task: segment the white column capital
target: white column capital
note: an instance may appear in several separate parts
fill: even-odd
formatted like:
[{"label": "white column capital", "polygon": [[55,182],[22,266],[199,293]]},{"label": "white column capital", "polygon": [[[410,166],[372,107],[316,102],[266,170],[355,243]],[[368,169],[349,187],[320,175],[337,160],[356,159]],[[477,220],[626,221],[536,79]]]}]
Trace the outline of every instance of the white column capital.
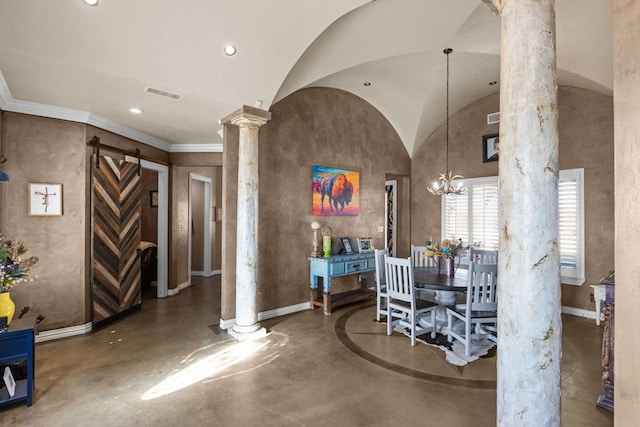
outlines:
[{"label": "white column capital", "polygon": [[245,105],[244,106],[223,118],[220,122],[223,125],[229,124],[236,125],[240,127],[253,127],[258,128],[267,123],[267,121],[271,119],[271,112],[258,108]]}]

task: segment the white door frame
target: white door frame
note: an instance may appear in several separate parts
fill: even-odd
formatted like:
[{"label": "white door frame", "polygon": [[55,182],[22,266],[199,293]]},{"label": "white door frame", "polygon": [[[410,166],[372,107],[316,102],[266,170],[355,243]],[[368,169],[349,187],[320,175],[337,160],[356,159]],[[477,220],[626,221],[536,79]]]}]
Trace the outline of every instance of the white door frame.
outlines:
[{"label": "white door frame", "polygon": [[[157,236],[157,298],[163,298],[168,296],[168,208],[169,204],[168,197],[169,191],[168,166],[141,159],[140,163],[143,168],[153,170],[158,173],[158,207]],[[138,163],[137,157],[126,156],[125,160],[129,162]]]},{"label": "white door frame", "polygon": [[[203,269],[203,274],[205,277],[209,277],[213,275],[211,269],[211,245],[212,241],[211,228],[211,211],[212,209],[211,202],[212,178],[190,172],[190,180],[200,181],[204,183],[204,210],[203,214],[204,220],[204,245],[203,252],[204,256]],[[192,194],[189,194],[189,214],[188,247],[189,283],[191,283],[191,277],[192,273],[191,269],[192,251]]]}]

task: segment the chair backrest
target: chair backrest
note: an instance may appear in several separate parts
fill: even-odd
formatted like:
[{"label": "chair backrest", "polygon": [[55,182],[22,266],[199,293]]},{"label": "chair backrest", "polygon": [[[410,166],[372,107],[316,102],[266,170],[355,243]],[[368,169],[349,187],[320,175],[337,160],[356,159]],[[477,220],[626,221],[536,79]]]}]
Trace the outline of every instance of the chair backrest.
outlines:
[{"label": "chair backrest", "polygon": [[469,263],[467,294],[467,307],[471,307],[471,311],[497,311],[497,277],[498,267],[496,263],[490,264],[484,264],[473,262]]},{"label": "chair backrest", "polygon": [[375,249],[375,279],[377,286],[378,291],[386,284],[385,265],[385,258],[389,255],[389,251],[387,247],[383,249]]},{"label": "chair backrest", "polygon": [[481,264],[497,264],[498,260],[498,250],[491,250],[471,248],[469,250],[469,262],[473,262]]},{"label": "chair backrest", "polygon": [[385,270],[387,285],[387,293],[391,301],[398,300],[410,302],[413,309],[415,305],[413,268],[411,258],[399,258],[387,256],[385,259]]},{"label": "chair backrest", "polygon": [[429,258],[423,257],[423,255],[427,249],[426,246],[422,246],[412,245],[411,248],[411,262],[414,267],[419,267],[436,266],[434,258]]}]

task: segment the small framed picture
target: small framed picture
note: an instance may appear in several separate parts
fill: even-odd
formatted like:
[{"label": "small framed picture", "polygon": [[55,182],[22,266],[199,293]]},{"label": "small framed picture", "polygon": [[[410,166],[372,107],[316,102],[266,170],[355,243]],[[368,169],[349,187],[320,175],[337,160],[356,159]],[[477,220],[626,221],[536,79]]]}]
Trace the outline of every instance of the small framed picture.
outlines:
[{"label": "small framed picture", "polygon": [[483,135],[483,163],[497,161],[499,160],[499,133],[492,133],[494,134]]},{"label": "small framed picture", "polygon": [[373,243],[373,239],[371,238],[358,238],[357,241],[359,253],[363,253],[372,252],[374,251]]},{"label": "small framed picture", "polygon": [[350,240],[348,237],[341,237],[340,240],[343,246],[344,250],[346,254],[353,254],[353,250],[351,245]]},{"label": "small framed picture", "polygon": [[15,395],[15,390],[16,384],[13,376],[10,370],[9,366],[6,366],[3,375],[3,380],[6,386],[9,396],[12,397]]},{"label": "small framed picture", "polygon": [[158,207],[158,192],[157,190],[154,190],[150,191],[150,207]]},{"label": "small framed picture", "polygon": [[30,183],[28,184],[29,202],[29,216],[62,216],[62,184]]}]

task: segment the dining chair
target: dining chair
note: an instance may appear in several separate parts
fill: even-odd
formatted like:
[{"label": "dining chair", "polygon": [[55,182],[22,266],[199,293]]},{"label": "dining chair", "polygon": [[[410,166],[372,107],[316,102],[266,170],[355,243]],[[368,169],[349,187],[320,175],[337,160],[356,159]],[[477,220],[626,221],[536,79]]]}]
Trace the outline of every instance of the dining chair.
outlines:
[{"label": "dining chair", "polygon": [[426,246],[411,245],[411,262],[414,267],[423,267],[436,266],[434,258],[423,258],[423,255],[427,249]]},{"label": "dining chair", "polygon": [[482,264],[497,264],[498,260],[498,250],[488,250],[484,249],[470,248],[469,251],[469,262],[474,262]]},{"label": "dining chair", "polygon": [[[411,258],[399,258],[387,256],[385,259],[385,272],[388,298],[387,305],[387,335],[392,335],[392,325],[398,325],[409,328],[411,333],[411,345],[414,346],[416,340],[417,332],[432,330],[431,336],[435,338],[436,310],[437,304],[423,299],[416,298],[416,290],[414,284],[413,268]],[[426,328],[419,324],[419,319],[428,313],[431,315],[430,328]]]},{"label": "dining chair", "polygon": [[375,249],[375,271],[376,293],[376,321],[380,322],[382,314],[387,315],[388,299],[385,276],[385,259],[389,254],[388,248],[383,249]]},{"label": "dining chair", "polygon": [[[497,336],[495,332],[495,326],[497,322],[497,263],[485,264],[469,262],[466,304],[451,306],[447,307],[448,337],[450,343],[454,337],[465,346],[465,353],[468,358],[471,353],[471,339],[487,338],[497,343]],[[454,329],[453,322],[454,318],[462,322],[464,326],[464,333],[458,332]],[[490,324],[492,331],[482,327]]]},{"label": "dining chair", "polygon": [[[413,267],[431,267],[438,265],[433,257],[428,258],[423,256],[427,248],[426,246],[411,245],[411,260]],[[434,300],[435,296],[435,292],[430,290],[419,290],[418,293],[419,298],[425,298],[430,300]]]}]

